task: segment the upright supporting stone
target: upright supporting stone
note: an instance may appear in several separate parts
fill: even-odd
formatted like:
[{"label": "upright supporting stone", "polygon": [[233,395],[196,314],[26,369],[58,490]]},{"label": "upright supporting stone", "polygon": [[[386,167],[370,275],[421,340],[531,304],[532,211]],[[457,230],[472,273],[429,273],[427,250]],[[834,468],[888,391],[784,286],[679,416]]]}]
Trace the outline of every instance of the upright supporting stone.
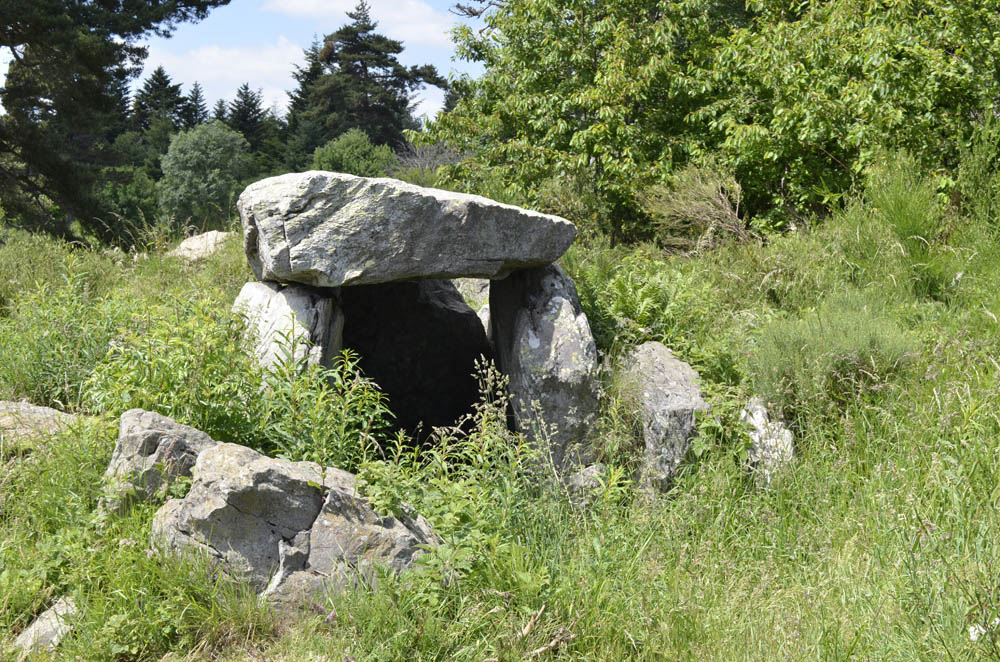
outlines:
[{"label": "upright supporting stone", "polygon": [[518,271],[502,280],[491,282],[490,307],[495,350],[500,371],[509,377],[514,418],[518,428],[537,444],[559,470],[570,469],[589,462],[591,451],[588,439],[599,406],[595,386],[597,367],[597,352],[588,321],[580,306],[575,285],[559,266],[553,265]]},{"label": "upright supporting stone", "polygon": [[641,419],[645,446],[645,454],[640,473],[641,484],[648,490],[666,490],[688,450],[696,432],[695,412],[709,410],[701,394],[698,376],[692,367],[676,358],[666,346],[651,340],[635,348],[625,361],[623,379]]},{"label": "upright supporting stone", "polygon": [[343,316],[335,300],[336,291],[318,289],[300,285],[283,286],[273,282],[254,282],[245,284],[232,308],[246,317],[249,331],[255,334],[257,359],[264,368],[274,367],[290,350],[296,360],[306,359],[310,363],[329,365],[342,346]]}]

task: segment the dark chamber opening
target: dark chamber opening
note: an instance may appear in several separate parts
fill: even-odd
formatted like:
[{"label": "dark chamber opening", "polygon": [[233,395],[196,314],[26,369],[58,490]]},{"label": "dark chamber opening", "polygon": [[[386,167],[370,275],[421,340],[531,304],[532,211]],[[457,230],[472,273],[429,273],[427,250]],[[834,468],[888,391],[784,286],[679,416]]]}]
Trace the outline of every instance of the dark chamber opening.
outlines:
[{"label": "dark chamber opening", "polygon": [[386,284],[346,287],[341,290],[344,318],[343,344],[360,355],[360,368],[383,389],[387,395],[397,428],[425,437],[433,426],[453,425],[463,414],[470,413],[479,396],[474,372],[476,359],[482,356],[492,359],[492,351],[481,321],[449,280],[421,280]]}]

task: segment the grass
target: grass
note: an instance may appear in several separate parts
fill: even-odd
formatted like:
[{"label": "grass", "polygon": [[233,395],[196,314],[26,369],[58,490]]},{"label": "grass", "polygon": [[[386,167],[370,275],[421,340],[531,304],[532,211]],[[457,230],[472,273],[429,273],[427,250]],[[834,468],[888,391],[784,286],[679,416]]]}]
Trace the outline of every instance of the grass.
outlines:
[{"label": "grass", "polygon": [[[998,336],[1000,253],[993,226],[942,208],[919,260],[940,260],[935,289],[923,287],[910,236],[871,202],[893,188],[886,184],[800,232],[722,246],[695,256],[665,255],[653,247],[577,246],[564,258],[609,363],[639,341],[661,340],[698,370],[713,413],[700,420],[701,438],[669,493],[648,504],[631,489],[628,450],[635,441],[627,404],[609,376],[601,434],[608,439],[606,485],[588,507],[574,507],[561,485],[537,476],[530,449],[503,428],[503,403],[495,378],[484,372],[484,400],[468,432],[443,431],[422,451],[383,437],[381,453],[337,456],[356,464],[370,496],[386,513],[409,505],[426,516],[446,540],[421,570],[332,598],[315,611],[289,620],[262,608],[242,585],[222,581],[205,565],[147,555],[150,507],[101,522],[93,513],[126,391],[218,435],[261,445],[277,440],[242,414],[267,404],[252,398],[258,380],[231,389],[250,369],[226,311],[248,275],[236,241],[205,264],[191,267],[156,253],[139,260],[17,234],[0,247],[1,282],[17,274],[0,313],[0,398],[26,398],[96,415],[54,439],[38,440],[0,457],[0,630],[10,640],[60,595],[74,595],[84,615],[55,658],[76,660],[295,660],[1000,660],[1000,633],[970,639],[968,628],[1000,618],[1000,452]],[[765,374],[795,423],[797,460],[766,490],[756,488],[744,468],[746,438],[737,414],[749,396],[765,387]],[[309,430],[290,424],[279,429],[286,454],[310,452]],[[133,339],[161,343],[149,360],[122,361],[118,344]],[[336,414],[317,384],[301,383],[317,422]],[[204,348],[203,370],[182,373],[179,357]],[[45,264],[29,259],[36,246]]]}]

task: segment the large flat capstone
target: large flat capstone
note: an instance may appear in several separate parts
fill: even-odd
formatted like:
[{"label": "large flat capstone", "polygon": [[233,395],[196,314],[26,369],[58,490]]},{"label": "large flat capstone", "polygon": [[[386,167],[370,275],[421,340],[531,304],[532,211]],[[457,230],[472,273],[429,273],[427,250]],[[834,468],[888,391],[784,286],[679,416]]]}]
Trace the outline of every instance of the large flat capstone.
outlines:
[{"label": "large flat capstone", "polygon": [[411,279],[464,277],[503,278],[515,269],[547,265],[563,254],[575,237],[576,227],[565,219],[498,203],[483,197],[416,186],[386,178],[365,178],[331,172],[311,171],[274,177],[255,182],[242,193],[237,204],[243,224],[244,244],[250,266],[260,280],[294,282],[323,287],[385,283]]}]

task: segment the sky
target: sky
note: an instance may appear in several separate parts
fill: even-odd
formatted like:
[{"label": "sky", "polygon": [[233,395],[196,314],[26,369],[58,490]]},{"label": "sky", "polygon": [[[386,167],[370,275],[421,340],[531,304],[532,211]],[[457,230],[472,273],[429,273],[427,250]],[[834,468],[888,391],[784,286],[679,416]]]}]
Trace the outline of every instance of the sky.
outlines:
[{"label": "sky", "polygon": [[[350,21],[346,15],[357,4],[357,0],[232,0],[228,5],[214,9],[202,22],[180,24],[170,38],[153,38],[147,42],[149,52],[143,73],[135,82],[136,87],[158,66],[162,65],[174,83],[182,83],[182,92],[187,93],[195,80],[201,84],[209,108],[219,99],[231,100],[243,82],[262,92],[265,106],[284,112],[287,105],[287,93],[296,87],[291,74],[295,65],[304,63],[303,50]],[[378,24],[376,31],[403,43],[404,50],[398,57],[405,66],[433,64],[444,77],[464,73],[478,75],[482,71],[479,65],[453,60],[454,48],[447,32],[462,19],[448,11],[455,0],[368,0],[372,17]],[[417,93],[416,114],[433,117],[443,104],[444,92],[430,86]],[[0,48],[0,86],[5,76],[10,53]]]},{"label": "sky", "polygon": [[[200,83],[210,109],[219,97],[230,101],[244,81],[262,92],[265,106],[285,111],[288,92],[296,86],[291,74],[294,65],[304,63],[303,52],[313,41],[333,32],[351,20],[345,14],[357,5],[357,0],[232,0],[229,5],[213,9],[202,22],[181,24],[170,39],[155,38],[148,42],[149,52],[144,71],[137,84],[160,64],[176,83],[182,83],[185,94],[196,80]],[[478,65],[452,60],[454,48],[448,32],[461,19],[448,11],[455,0],[369,0],[371,16],[378,24],[376,31],[403,43],[404,49],[398,59],[405,65],[433,64],[442,75],[466,73],[477,75],[482,71]],[[444,93],[436,88],[426,88],[417,94],[416,114],[432,116],[442,107]]]}]

